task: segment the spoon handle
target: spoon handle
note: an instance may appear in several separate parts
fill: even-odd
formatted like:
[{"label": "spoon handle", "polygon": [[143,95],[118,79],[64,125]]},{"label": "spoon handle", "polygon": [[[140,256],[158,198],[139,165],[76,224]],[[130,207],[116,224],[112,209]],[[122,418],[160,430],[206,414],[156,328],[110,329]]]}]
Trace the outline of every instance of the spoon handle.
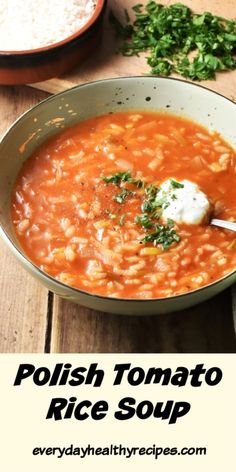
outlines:
[{"label": "spoon handle", "polygon": [[220,227],[231,230],[236,232],[236,222],[233,222],[224,220],[216,219],[212,219],[210,222],[211,225],[219,226]]}]

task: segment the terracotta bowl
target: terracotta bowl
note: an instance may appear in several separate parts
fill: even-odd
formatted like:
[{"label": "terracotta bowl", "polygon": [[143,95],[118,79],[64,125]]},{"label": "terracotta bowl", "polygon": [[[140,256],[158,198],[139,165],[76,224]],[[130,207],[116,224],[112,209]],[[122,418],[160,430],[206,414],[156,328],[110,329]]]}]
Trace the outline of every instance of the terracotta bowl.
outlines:
[{"label": "terracotta bowl", "polygon": [[6,84],[11,85],[34,83],[49,79],[53,77],[59,76],[76,66],[98,46],[101,37],[102,25],[102,21],[104,16],[107,0],[98,0],[94,13],[88,22],[79,31],[63,40],[52,45],[36,49],[20,51],[0,51],[0,84]]},{"label": "terracotta bowl", "polygon": [[[11,190],[17,175],[23,163],[42,142],[60,131],[60,126],[70,126],[90,117],[114,111],[143,109],[165,111],[189,118],[207,127],[212,127],[220,132],[223,137],[235,148],[236,144],[235,124],[236,120],[236,105],[222,96],[202,87],[174,79],[143,77],[104,80],[73,88],[67,91],[49,98],[27,112],[7,132],[0,145],[0,233],[12,252],[28,271],[50,290],[63,297],[91,308],[107,312],[145,315],[171,312],[189,307],[201,302],[217,294],[232,284],[236,281],[236,270],[223,278],[202,288],[183,294],[167,298],[142,300],[109,298],[90,294],[81,290],[69,287],[43,272],[31,262],[20,247],[13,228],[10,215],[10,206]],[[73,114],[67,111],[73,109]]]}]

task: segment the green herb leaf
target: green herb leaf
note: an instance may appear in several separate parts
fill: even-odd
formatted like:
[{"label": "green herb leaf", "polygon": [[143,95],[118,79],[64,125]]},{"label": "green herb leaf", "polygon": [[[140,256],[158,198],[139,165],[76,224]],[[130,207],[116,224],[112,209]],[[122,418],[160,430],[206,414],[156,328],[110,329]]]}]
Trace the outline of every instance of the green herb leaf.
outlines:
[{"label": "green herb leaf", "polygon": [[[216,16],[208,12],[196,14],[188,7],[180,3],[165,6],[151,0],[144,6],[139,3],[132,8],[135,13],[135,18],[132,24],[126,11],[126,25],[122,25],[118,19],[112,14],[110,19],[117,33],[123,40],[120,50],[122,54],[127,56],[138,55],[142,52],[148,52],[147,61],[151,68],[151,74],[168,76],[172,73],[177,73],[193,80],[199,80],[214,79],[217,71],[236,69],[235,53],[236,49],[236,21]],[[191,61],[188,56],[190,52],[195,52]]]},{"label": "green herb leaf", "polygon": [[169,228],[173,228],[175,224],[173,220],[169,218],[167,220],[167,224]]},{"label": "green herb leaf", "polygon": [[153,201],[151,200],[145,200],[142,205],[141,208],[143,212],[152,213],[153,213],[156,207]]},{"label": "green herb leaf", "polygon": [[145,214],[139,215],[137,216],[135,220],[136,223],[140,225],[146,229],[149,229],[153,227],[154,225],[150,218],[149,218],[148,214],[144,213]]},{"label": "green herb leaf", "polygon": [[163,209],[166,209],[170,204],[167,199],[167,195],[163,194],[165,193],[163,191],[162,197],[157,197],[155,201],[156,206],[157,206]]},{"label": "green herb leaf", "polygon": [[145,190],[146,194],[150,195],[155,196],[157,192],[159,192],[160,189],[155,185],[151,184],[152,185],[147,186]]},{"label": "green herb leaf", "polygon": [[103,178],[102,176],[102,180],[107,183],[112,183],[116,185],[118,185],[122,182],[128,181],[131,179],[132,179],[130,172],[119,172],[109,177],[104,176]]},{"label": "green herb leaf", "polygon": [[152,242],[154,246],[161,245],[165,251],[166,250],[175,242],[177,243],[180,242],[180,237],[173,228],[172,224],[168,224],[168,221],[166,225],[155,224],[155,231],[147,234],[143,239],[143,242],[146,243]]},{"label": "green herb leaf", "polygon": [[184,188],[184,184],[181,184],[181,183],[174,180],[175,179],[170,179],[171,184],[173,188]]},{"label": "green herb leaf", "polygon": [[113,199],[115,201],[120,204],[124,203],[124,202],[127,197],[133,195],[131,196],[135,195],[135,193],[125,188],[123,188],[120,194],[114,196]]},{"label": "green herb leaf", "polygon": [[139,189],[144,188],[144,182],[142,180],[138,179],[137,180],[135,179],[131,179],[133,180],[128,181],[133,184]]},{"label": "green herb leaf", "polygon": [[124,12],[127,23],[131,22],[130,21],[130,17],[128,12],[126,8],[124,11]]},{"label": "green herb leaf", "polygon": [[137,4],[132,7],[132,8],[136,13],[140,13],[141,12],[141,8],[144,6],[140,3],[141,4]]},{"label": "green herb leaf", "polygon": [[102,177],[102,180],[107,183],[112,183],[116,185],[118,185],[122,182],[126,182],[130,183],[134,185],[138,188],[144,188],[144,183],[142,180],[138,179],[134,179],[129,171],[124,171],[126,172],[120,172],[113,175],[109,177],[106,176]]}]

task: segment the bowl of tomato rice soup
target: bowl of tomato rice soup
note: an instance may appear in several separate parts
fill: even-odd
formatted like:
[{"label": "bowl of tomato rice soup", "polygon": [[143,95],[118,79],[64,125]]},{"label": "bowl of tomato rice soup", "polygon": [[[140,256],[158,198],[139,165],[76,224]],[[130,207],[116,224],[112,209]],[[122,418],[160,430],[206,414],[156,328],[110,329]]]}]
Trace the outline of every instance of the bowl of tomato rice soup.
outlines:
[{"label": "bowl of tomato rice soup", "polygon": [[130,315],[166,313],[187,308],[214,296],[236,281],[236,233],[209,224],[212,217],[236,222],[236,172],[235,135],[236,107],[230,100],[203,87],[175,79],[148,77],[134,77],[103,80],[76,87],[47,99],[23,115],[4,136],[0,145],[0,233],[12,252],[28,271],[50,290],[63,297],[96,310]]}]

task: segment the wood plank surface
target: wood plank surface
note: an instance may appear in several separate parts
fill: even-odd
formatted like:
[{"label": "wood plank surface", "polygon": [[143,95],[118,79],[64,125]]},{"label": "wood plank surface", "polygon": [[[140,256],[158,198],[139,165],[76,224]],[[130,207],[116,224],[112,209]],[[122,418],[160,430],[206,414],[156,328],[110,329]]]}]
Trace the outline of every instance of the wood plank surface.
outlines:
[{"label": "wood plank surface", "polygon": [[167,352],[171,353],[180,352],[235,352],[236,346],[233,325],[230,289],[207,302],[187,310],[166,315],[150,316],[131,316],[113,315],[96,312],[61,299],[57,297],[54,306],[54,314],[51,345],[51,352],[103,352],[107,353],[128,352]]},{"label": "wood plank surface", "polygon": [[[59,298],[51,294],[22,269],[11,255],[2,242],[0,242],[1,259],[0,270],[0,352],[174,352],[236,352],[236,343],[233,324],[232,301],[230,289],[209,301],[191,309],[181,312],[167,315],[147,317],[132,317],[111,315],[93,311]],[[103,78],[130,75],[140,75],[147,72],[147,68],[145,58],[125,58],[115,53],[118,44],[107,18],[104,24],[104,33],[101,48],[76,70],[62,78],[57,78],[34,86],[53,93],[63,90],[75,84]],[[23,112],[44,98],[47,94],[25,87],[0,87],[0,134]],[[189,5],[196,11],[210,10],[215,13],[230,17],[236,17],[236,0],[219,1],[187,0],[182,2]],[[235,100],[236,92],[236,71],[225,74],[219,74],[217,81],[203,82],[202,84]],[[122,9],[138,2],[133,0],[110,0],[108,3],[121,18]],[[166,1],[164,3],[175,3]]]},{"label": "wood plank surface", "polygon": [[[0,271],[0,352],[43,352],[44,350],[47,325],[47,317],[48,295],[47,290],[40,285],[18,264],[4,243],[0,239],[0,252],[1,256]],[[25,87],[2,87],[0,89],[0,111],[1,115],[0,126],[0,135],[2,135],[11,124],[26,110],[44,98],[46,94],[28,89]]]}]

